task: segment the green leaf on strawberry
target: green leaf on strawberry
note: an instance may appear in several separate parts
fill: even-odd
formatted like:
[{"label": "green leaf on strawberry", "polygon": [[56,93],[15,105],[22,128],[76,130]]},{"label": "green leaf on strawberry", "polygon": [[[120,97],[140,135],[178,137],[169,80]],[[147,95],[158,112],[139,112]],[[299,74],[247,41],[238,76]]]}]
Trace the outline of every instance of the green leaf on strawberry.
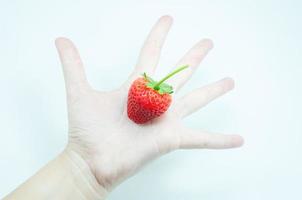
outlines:
[{"label": "green leaf on strawberry", "polygon": [[143,73],[144,78],[147,80],[146,86],[155,90],[158,91],[159,94],[172,94],[173,92],[173,87],[163,82],[165,81],[169,78],[176,74],[177,73],[189,67],[187,66],[189,65],[185,65],[178,68],[174,71],[169,74],[159,81],[156,81],[150,77],[145,73]]}]

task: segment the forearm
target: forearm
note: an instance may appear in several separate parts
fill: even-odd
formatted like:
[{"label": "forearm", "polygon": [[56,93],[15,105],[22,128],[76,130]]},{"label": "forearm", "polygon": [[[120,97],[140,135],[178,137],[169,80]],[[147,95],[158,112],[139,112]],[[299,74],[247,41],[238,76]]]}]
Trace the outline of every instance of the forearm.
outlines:
[{"label": "forearm", "polygon": [[81,157],[75,153],[66,149],[65,151],[60,154],[60,155],[50,162],[27,181],[20,186],[14,191],[5,198],[3,199],[7,200],[12,199],[16,200],[21,199],[72,199],[76,200],[79,199],[90,199],[88,200],[98,199],[102,200],[106,198],[107,193],[105,189],[99,185],[91,171],[89,167]]}]

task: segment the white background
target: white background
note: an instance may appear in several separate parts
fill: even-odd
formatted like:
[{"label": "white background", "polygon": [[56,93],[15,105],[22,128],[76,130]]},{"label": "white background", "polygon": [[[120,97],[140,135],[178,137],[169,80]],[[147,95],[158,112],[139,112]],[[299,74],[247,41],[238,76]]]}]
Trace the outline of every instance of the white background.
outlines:
[{"label": "white background", "polygon": [[0,0],[0,144],[0,198],[22,183],[62,150],[67,140],[67,123],[64,84],[61,68],[54,45],[54,39],[59,36],[69,37],[75,42],[80,50],[90,82],[97,89],[108,90],[118,87],[128,75],[135,64],[140,47],[150,28],[161,15],[168,14],[174,17],[174,25],[164,48],[157,77],[166,73],[187,50],[201,38],[213,38],[215,46],[200,68],[183,90],[180,95],[192,89],[227,76],[233,77],[237,83],[234,91],[209,105],[184,121],[188,126],[226,133],[238,133],[243,135],[246,141],[244,148],[224,151],[204,150],[176,151],[153,162],[135,176],[127,180],[110,195],[109,200],[129,199],[134,200],[168,199],[179,200],[190,200],[205,199],[209,200],[302,199],[301,189],[302,181],[302,109],[301,80],[302,70],[302,27],[301,1],[237,0],[220,1],[216,0],[151,1],[133,0],[126,1],[66,0],[38,1],[33,0],[21,1]]}]

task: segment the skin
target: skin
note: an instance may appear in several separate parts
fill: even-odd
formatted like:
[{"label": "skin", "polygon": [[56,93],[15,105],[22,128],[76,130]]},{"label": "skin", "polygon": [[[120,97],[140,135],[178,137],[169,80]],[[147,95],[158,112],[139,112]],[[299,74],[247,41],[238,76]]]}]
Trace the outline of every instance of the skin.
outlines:
[{"label": "skin", "polygon": [[[242,137],[238,135],[227,135],[192,129],[185,127],[182,123],[183,118],[198,110],[213,100],[234,88],[234,81],[230,78],[226,78],[206,86],[194,90],[182,97],[178,98],[173,94],[172,104],[168,111],[160,117],[142,125],[134,124],[127,116],[127,105],[126,107],[128,89],[132,82],[145,71],[151,78],[155,71],[160,57],[161,49],[172,23],[172,17],[163,15],[153,27],[142,48],[137,64],[129,78],[117,89],[109,92],[97,91],[90,86],[86,77],[82,61],[76,48],[70,40],[65,38],[58,38],[55,43],[63,66],[68,105],[69,137],[68,143],[64,151],[26,182],[9,195],[6,199],[20,199],[25,196],[32,199],[45,199],[55,196],[61,199],[105,199],[108,193],[124,180],[137,172],[147,163],[160,156],[178,149],[222,149],[240,147],[243,143]],[[167,81],[174,89],[176,94],[187,81],[188,81],[206,55],[213,47],[212,40],[204,39],[191,48],[175,66],[189,65],[189,68],[176,75]],[[47,188],[39,188],[44,184],[48,184]]]}]

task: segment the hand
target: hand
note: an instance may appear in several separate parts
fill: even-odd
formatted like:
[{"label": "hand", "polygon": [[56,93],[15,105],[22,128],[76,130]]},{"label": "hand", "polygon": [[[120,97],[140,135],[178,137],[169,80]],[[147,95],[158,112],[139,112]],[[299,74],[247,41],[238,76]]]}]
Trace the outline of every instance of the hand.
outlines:
[{"label": "hand", "polygon": [[[129,78],[119,89],[109,92],[96,91],[89,84],[86,78],[82,62],[78,53],[72,42],[64,38],[57,39],[56,44],[63,67],[67,95],[69,126],[69,138],[67,149],[76,153],[82,157],[89,166],[99,184],[110,191],[123,180],[136,172],[149,161],[174,150],[181,149],[201,148],[220,149],[238,147],[242,145],[243,139],[237,135],[227,135],[212,133],[206,131],[194,130],[184,127],[181,122],[182,119],[201,108],[211,101],[229,91],[234,87],[233,79],[226,78],[217,82],[195,90],[180,98],[174,98],[170,109],[162,116],[143,125],[136,124],[127,118],[127,97],[128,89],[133,80],[140,76],[143,72],[147,72],[151,77],[154,72],[159,59],[162,46],[172,23],[172,18],[164,15],[156,24],[151,31],[142,49],[136,66]],[[206,39],[199,42],[180,60],[176,66],[187,64],[191,66],[168,81],[174,88],[176,92],[187,82],[205,56],[212,47],[212,42]]]}]

